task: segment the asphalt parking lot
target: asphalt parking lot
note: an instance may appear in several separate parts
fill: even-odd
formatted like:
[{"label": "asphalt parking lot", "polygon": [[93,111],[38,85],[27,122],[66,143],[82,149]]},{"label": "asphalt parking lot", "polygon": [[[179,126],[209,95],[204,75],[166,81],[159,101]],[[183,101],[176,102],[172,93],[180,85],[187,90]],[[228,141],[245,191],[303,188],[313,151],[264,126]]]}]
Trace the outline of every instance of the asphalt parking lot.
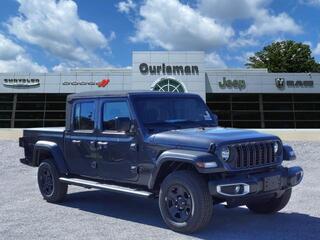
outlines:
[{"label": "asphalt parking lot", "polygon": [[305,174],[303,182],[295,188],[290,202],[286,208],[279,213],[267,216],[251,214],[245,207],[226,209],[222,206],[216,206],[212,220],[208,227],[199,233],[190,236],[179,234],[167,229],[161,218],[156,201],[94,190],[87,190],[77,187],[69,187],[69,193],[65,202],[61,204],[49,204],[42,199],[37,187],[36,173],[37,169],[20,164],[19,159],[23,153],[16,140],[0,140],[0,239],[107,239],[193,239],[260,239],[320,239],[320,153],[320,141],[295,141],[286,142],[293,145],[299,160],[289,164],[294,165],[300,165],[304,168]]}]

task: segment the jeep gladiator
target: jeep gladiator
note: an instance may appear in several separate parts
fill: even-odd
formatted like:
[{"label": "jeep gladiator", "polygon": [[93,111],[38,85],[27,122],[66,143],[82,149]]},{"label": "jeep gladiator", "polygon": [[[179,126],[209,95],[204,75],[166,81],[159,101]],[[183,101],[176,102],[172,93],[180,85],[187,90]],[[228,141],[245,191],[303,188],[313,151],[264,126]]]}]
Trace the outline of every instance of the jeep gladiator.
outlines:
[{"label": "jeep gladiator", "polygon": [[290,198],[293,187],[300,183],[303,177],[303,171],[299,166],[289,168],[282,166],[282,161],[290,161],[296,158],[294,151],[290,146],[284,145],[278,137],[251,130],[224,128],[218,126],[217,118],[198,95],[192,94],[157,92],[89,92],[69,95],[66,104],[66,128],[41,128],[25,129],[18,143],[24,150],[25,156],[20,162],[38,168],[38,185],[43,198],[49,202],[58,202],[63,200],[67,193],[68,185],[73,185],[158,199],[160,211],[164,221],[171,230],[186,233],[192,233],[206,226],[211,219],[214,204],[225,203],[228,208],[244,205],[253,212],[264,214],[277,212],[286,206]]}]

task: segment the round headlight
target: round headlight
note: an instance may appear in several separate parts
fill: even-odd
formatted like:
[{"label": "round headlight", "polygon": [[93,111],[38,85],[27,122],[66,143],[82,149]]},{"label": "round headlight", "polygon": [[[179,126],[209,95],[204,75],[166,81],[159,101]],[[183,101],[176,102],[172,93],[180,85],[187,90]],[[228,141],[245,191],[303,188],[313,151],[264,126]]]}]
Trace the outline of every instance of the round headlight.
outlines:
[{"label": "round headlight", "polygon": [[230,155],[230,151],[229,147],[223,147],[221,150],[221,158],[225,161],[229,160]]},{"label": "round headlight", "polygon": [[278,153],[279,149],[279,143],[277,142],[276,141],[273,145],[273,149],[275,154]]}]

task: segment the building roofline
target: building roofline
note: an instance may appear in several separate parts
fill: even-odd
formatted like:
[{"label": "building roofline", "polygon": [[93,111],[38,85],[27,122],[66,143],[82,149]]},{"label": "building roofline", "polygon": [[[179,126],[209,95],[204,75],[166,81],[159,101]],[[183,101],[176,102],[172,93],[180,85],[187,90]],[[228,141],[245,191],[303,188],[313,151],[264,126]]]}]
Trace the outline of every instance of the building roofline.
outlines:
[{"label": "building roofline", "polygon": [[207,72],[231,72],[229,71],[236,72],[255,72],[268,73],[268,69],[266,68],[216,68],[204,67],[204,71]]},{"label": "building roofline", "polygon": [[70,72],[104,72],[117,71],[126,72],[126,71],[130,72],[132,71],[132,67],[131,66],[127,68],[78,68],[70,69],[69,73]]}]

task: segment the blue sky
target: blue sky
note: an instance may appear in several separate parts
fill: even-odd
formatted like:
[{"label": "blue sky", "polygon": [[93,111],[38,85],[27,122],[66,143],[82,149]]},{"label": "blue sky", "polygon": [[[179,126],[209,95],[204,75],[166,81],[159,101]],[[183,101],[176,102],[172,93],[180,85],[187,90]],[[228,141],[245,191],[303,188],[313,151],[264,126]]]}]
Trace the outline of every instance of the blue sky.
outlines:
[{"label": "blue sky", "polygon": [[320,61],[320,0],[189,0],[146,0],[140,1],[126,0],[120,1],[102,0],[2,0],[0,11],[0,72],[9,72],[26,71],[35,72],[62,71],[78,67],[131,67],[131,52],[135,50],[201,50],[206,52],[206,64],[218,68],[232,67],[237,68],[244,67],[247,58],[267,44],[272,42],[290,39],[309,44],[316,60]]}]

